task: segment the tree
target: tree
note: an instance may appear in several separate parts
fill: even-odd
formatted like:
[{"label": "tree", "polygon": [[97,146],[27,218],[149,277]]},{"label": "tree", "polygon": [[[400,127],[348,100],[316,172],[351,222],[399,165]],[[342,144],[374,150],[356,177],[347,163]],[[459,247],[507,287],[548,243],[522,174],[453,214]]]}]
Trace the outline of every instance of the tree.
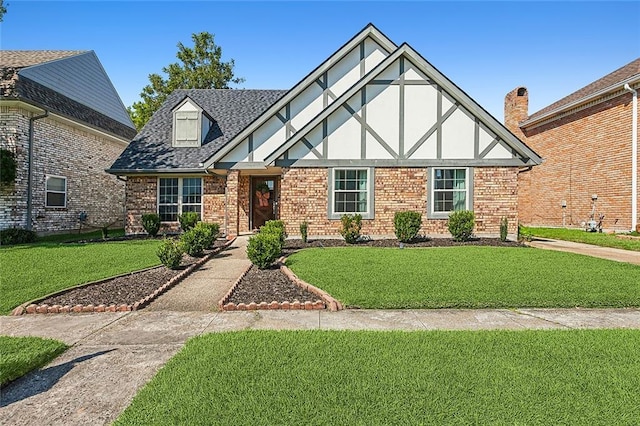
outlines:
[{"label": "tree", "polygon": [[4,0],[0,0],[0,22],[3,22],[3,18],[7,11],[7,10],[4,4]]},{"label": "tree", "polygon": [[177,43],[178,51],[176,55],[179,61],[166,66],[161,70],[168,75],[166,79],[155,73],[149,75],[150,84],[144,87],[140,93],[141,101],[135,102],[128,110],[131,117],[138,130],[146,124],[153,114],[162,104],[170,93],[177,89],[229,89],[229,82],[238,84],[244,82],[244,78],[234,77],[234,59],[221,63],[222,48],[214,43],[214,35],[206,32],[192,34],[193,48],[185,46],[182,42]]}]

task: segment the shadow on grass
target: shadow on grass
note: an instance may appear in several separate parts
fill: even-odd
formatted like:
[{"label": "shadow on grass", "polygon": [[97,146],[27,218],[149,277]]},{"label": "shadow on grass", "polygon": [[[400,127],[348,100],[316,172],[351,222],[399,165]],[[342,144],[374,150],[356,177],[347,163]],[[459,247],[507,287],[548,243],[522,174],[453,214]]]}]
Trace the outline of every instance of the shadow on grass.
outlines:
[{"label": "shadow on grass", "polygon": [[22,377],[17,379],[2,389],[2,394],[0,397],[0,407],[4,407],[47,391],[51,389],[59,380],[73,369],[75,365],[116,350],[115,348],[81,356],[62,364],[43,369],[39,369],[31,372]]}]

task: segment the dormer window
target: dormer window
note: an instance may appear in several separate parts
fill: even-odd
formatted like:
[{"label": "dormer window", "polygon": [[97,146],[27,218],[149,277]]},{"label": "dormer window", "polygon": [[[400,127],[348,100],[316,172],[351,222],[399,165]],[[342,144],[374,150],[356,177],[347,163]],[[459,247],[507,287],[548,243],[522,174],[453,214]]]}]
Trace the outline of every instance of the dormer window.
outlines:
[{"label": "dormer window", "polygon": [[198,147],[202,145],[202,141],[210,126],[209,120],[203,116],[203,112],[201,108],[189,98],[187,98],[177,106],[173,111],[173,146],[178,147]]}]

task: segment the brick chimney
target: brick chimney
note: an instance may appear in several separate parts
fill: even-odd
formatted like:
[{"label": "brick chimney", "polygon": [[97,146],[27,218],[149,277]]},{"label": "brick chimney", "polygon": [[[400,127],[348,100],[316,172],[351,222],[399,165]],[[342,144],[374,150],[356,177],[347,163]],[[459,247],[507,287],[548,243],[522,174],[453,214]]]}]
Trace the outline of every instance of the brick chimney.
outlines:
[{"label": "brick chimney", "polygon": [[504,111],[504,118],[505,126],[520,139],[524,141],[526,137],[521,130],[518,124],[528,118],[528,90],[524,87],[518,87],[510,92],[505,96]]}]

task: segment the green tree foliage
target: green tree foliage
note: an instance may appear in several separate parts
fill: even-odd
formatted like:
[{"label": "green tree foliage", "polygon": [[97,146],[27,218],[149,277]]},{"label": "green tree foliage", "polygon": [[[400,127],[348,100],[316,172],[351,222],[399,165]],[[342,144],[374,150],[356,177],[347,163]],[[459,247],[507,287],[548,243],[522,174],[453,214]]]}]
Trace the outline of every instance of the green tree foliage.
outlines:
[{"label": "green tree foliage", "polygon": [[0,22],[3,22],[3,18],[7,11],[6,7],[3,0],[0,0]]},{"label": "green tree foliage", "polygon": [[214,35],[207,32],[192,33],[193,47],[187,47],[181,42],[177,43],[178,51],[176,56],[179,61],[163,67],[162,71],[166,74],[166,78],[155,73],[149,75],[150,84],[144,87],[140,93],[141,101],[135,102],[128,110],[131,117],[138,130],[142,128],[165,100],[170,93],[177,89],[229,89],[229,82],[237,84],[244,82],[244,78],[234,77],[234,59],[225,62],[221,62],[222,48],[214,43]]}]

